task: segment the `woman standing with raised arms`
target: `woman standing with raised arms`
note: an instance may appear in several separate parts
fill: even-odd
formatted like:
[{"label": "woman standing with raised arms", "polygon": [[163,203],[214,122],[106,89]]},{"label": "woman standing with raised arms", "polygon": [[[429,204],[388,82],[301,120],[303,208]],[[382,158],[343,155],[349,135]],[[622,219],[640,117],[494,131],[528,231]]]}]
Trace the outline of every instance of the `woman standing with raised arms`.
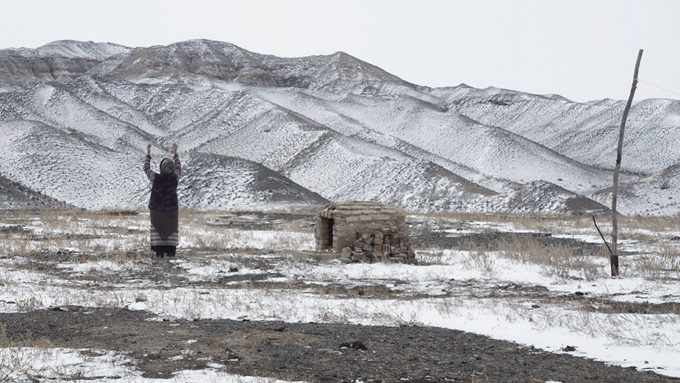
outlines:
[{"label": "woman standing with raised arms", "polygon": [[143,169],[152,184],[151,193],[148,206],[150,213],[150,239],[151,249],[155,252],[157,257],[162,257],[166,254],[171,257],[175,256],[178,243],[178,199],[176,190],[181,173],[181,165],[177,153],[178,145],[173,143],[173,159],[165,158],[160,162],[160,174],[152,171],[150,167],[151,155],[151,144],[148,144],[146,156]]}]

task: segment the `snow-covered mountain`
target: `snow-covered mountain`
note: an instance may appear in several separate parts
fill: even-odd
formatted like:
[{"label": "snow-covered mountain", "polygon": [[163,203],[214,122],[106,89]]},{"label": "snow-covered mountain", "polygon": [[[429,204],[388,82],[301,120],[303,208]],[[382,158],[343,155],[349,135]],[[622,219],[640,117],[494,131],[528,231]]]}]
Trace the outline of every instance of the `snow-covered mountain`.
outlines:
[{"label": "snow-covered mountain", "polygon": [[[430,88],[412,84],[345,53],[297,58],[282,58],[254,53],[225,42],[196,40],[161,46],[131,48],[107,43],[57,41],[36,49],[0,49],[0,176],[65,203],[86,208],[124,208],[144,206],[149,186],[140,170],[147,143],[152,143],[155,162],[177,141],[186,168],[179,195],[183,204],[204,208],[236,208],[317,205],[329,200],[377,200],[406,209],[426,210],[580,212],[606,211],[609,199],[623,101],[575,103],[558,96],[541,96],[500,89],[476,89],[463,85],[447,88]],[[621,213],[676,214],[680,209],[671,198],[643,198],[665,177],[672,190],[674,167],[680,160],[680,151],[674,149],[680,127],[680,102],[672,100],[648,100],[635,104],[630,114],[624,154],[622,188],[635,198],[619,200]]]},{"label": "snow-covered mountain", "polygon": [[31,209],[54,208],[64,209],[73,207],[61,201],[51,198],[8,179],[0,175],[0,209],[4,210],[21,209]]}]

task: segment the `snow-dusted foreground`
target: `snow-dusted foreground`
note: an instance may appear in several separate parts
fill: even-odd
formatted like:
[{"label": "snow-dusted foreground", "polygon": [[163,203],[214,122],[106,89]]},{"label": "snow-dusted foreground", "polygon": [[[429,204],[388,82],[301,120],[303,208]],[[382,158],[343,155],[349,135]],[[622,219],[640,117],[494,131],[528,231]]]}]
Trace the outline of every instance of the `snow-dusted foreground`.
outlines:
[{"label": "snow-dusted foreground", "polygon": [[[324,254],[314,255],[313,229],[304,218],[283,222],[267,222],[268,230],[249,230],[248,221],[262,220],[254,216],[219,213],[193,213],[183,215],[180,257],[167,261],[192,283],[188,286],[154,282],[141,276],[157,264],[147,255],[129,256],[147,247],[147,215],[117,216],[91,214],[38,215],[5,213],[0,218],[3,239],[0,249],[0,312],[17,312],[72,305],[91,307],[123,307],[155,313],[158,318],[280,320],[290,322],[328,322],[385,325],[417,324],[469,331],[558,353],[565,352],[622,366],[649,369],[659,374],[680,377],[680,300],[678,240],[680,230],[669,221],[623,221],[620,247],[631,255],[621,256],[622,274],[618,279],[609,277],[608,258],[601,253],[580,257],[566,254],[563,247],[535,249],[530,245],[489,251],[471,246],[462,249],[418,248],[419,265],[387,264],[346,264]],[[103,382],[120,380],[140,382],[167,381],[143,378],[122,356],[103,350],[72,350],[41,347],[7,347],[0,349],[0,371],[7,371],[10,380],[23,380],[29,375],[55,379],[77,376]],[[491,217],[410,217],[414,230],[432,230],[441,235],[458,236],[481,232],[551,232],[553,237],[594,243],[601,241],[595,230],[579,219],[515,220],[494,221]],[[226,375],[217,363],[205,371],[177,371],[176,381],[244,382],[273,380]],[[261,275],[266,271],[268,288],[259,288],[242,281],[229,282],[229,288],[216,288],[202,282],[213,282],[226,275]],[[34,255],[59,252],[82,254],[77,262],[52,263],[50,268],[35,268],[50,261]],[[666,307],[657,311],[624,310],[625,304]],[[331,287],[343,287],[345,292],[361,289],[362,295],[335,294]]]},{"label": "snow-dusted foreground", "polygon": [[[17,347],[15,348],[0,348],[0,379],[5,382],[43,381],[35,380],[36,375],[47,381],[76,381],[97,382],[164,383],[175,382],[198,383],[208,382],[231,383],[283,383],[283,381],[268,378],[239,376],[216,371],[221,367],[217,364],[211,368],[203,370],[186,370],[176,372],[174,379],[161,379],[145,378],[138,372],[128,366],[130,360],[123,355],[103,350],[81,350],[50,348]],[[34,377],[29,381],[28,376]]]}]

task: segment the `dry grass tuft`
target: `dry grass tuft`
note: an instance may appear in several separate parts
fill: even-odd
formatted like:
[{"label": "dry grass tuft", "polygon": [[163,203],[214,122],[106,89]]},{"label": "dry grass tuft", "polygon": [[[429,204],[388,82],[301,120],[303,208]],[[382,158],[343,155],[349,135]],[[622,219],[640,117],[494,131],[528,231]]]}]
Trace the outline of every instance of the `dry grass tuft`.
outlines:
[{"label": "dry grass tuft", "polygon": [[563,245],[553,245],[547,246],[540,243],[535,239],[531,237],[523,237],[521,240],[517,239],[511,241],[507,241],[500,245],[501,252],[504,256],[522,263],[540,265],[544,274],[558,280],[563,280],[573,277],[581,278],[590,281],[598,279],[602,276],[601,263],[597,262],[597,258],[607,256],[604,252],[597,254],[587,255],[576,249]]},{"label": "dry grass tuft", "polygon": [[8,337],[5,324],[0,324],[0,382],[12,382],[19,376],[28,376],[37,359],[43,357],[46,350],[54,347],[48,339],[42,338],[34,341],[30,333],[23,336],[17,341],[12,340]]}]

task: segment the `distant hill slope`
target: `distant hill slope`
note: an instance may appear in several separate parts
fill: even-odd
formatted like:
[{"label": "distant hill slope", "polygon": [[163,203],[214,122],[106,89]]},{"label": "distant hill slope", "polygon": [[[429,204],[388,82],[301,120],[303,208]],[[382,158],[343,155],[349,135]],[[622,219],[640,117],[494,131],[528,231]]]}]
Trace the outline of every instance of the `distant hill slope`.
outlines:
[{"label": "distant hill slope", "polygon": [[[115,151],[91,142],[78,132],[71,133],[37,122],[22,121],[18,122],[0,122],[0,131],[5,133],[0,141],[0,150],[5,160],[0,165],[0,172],[34,190],[39,190],[52,197],[69,204],[90,209],[115,208],[136,208],[145,206],[149,196],[150,184],[142,169],[144,153],[129,154]],[[324,198],[296,184],[285,177],[258,164],[249,161],[204,153],[181,153],[184,173],[180,183],[180,201],[183,206],[193,206],[205,208],[233,208],[317,205],[327,202]],[[161,159],[170,155],[159,154],[155,148],[152,152],[152,164],[156,172]]]},{"label": "distant hill slope", "polygon": [[[604,100],[590,103],[574,103],[560,97],[534,96],[521,93],[496,89],[478,90],[468,89],[447,100],[463,114],[484,124],[501,127],[585,164],[608,169],[614,169],[621,121],[625,101]],[[623,170],[647,174],[655,173],[680,161],[680,100],[655,99],[637,102],[631,110],[627,120],[624,142]]]},{"label": "distant hill slope", "polygon": [[[623,183],[619,188],[619,196],[618,203],[623,211],[634,210],[637,214],[646,215],[663,215],[670,216],[680,214],[680,196],[677,194],[680,189],[680,162],[650,176],[641,179],[635,182]],[[611,199],[611,188],[607,188],[593,195],[593,199],[605,203]]]},{"label": "distant hill slope", "polygon": [[0,176],[0,210],[31,209],[67,209],[73,207],[65,203],[35,191],[16,182],[12,181],[1,175]]},{"label": "distant hill slope", "polygon": [[7,49],[0,51],[0,91],[23,90],[31,87],[43,81],[68,81],[82,75],[105,60],[113,56],[129,53],[130,48],[114,44],[102,43],[82,42],[65,40],[50,43],[36,49],[25,48],[13,49]]},{"label": "distant hill slope", "polygon": [[[12,181],[73,206],[92,208],[144,206],[149,189],[139,168],[147,143],[153,143],[155,153],[167,153],[173,141],[178,143],[187,171],[180,190],[184,204],[205,208],[230,208],[256,206],[320,205],[328,200],[376,200],[405,209],[448,211],[536,211],[546,213],[596,211],[606,206],[622,102],[608,100],[580,105],[558,96],[542,96],[492,88],[480,90],[464,86],[435,89],[412,84],[343,52],[325,56],[285,58],[253,53],[229,43],[194,39],[165,46],[131,48],[109,43],[57,41],[35,49],[24,48],[0,50],[0,148],[3,152],[0,173]],[[635,105],[630,114],[631,127],[624,153],[622,184],[634,185],[638,197],[655,188],[652,175],[680,162],[680,152],[674,150],[679,120],[676,100],[648,100]],[[654,200],[659,208],[652,210],[647,199],[639,198],[621,203],[623,213],[651,212],[673,214],[678,211],[672,201]]]}]

